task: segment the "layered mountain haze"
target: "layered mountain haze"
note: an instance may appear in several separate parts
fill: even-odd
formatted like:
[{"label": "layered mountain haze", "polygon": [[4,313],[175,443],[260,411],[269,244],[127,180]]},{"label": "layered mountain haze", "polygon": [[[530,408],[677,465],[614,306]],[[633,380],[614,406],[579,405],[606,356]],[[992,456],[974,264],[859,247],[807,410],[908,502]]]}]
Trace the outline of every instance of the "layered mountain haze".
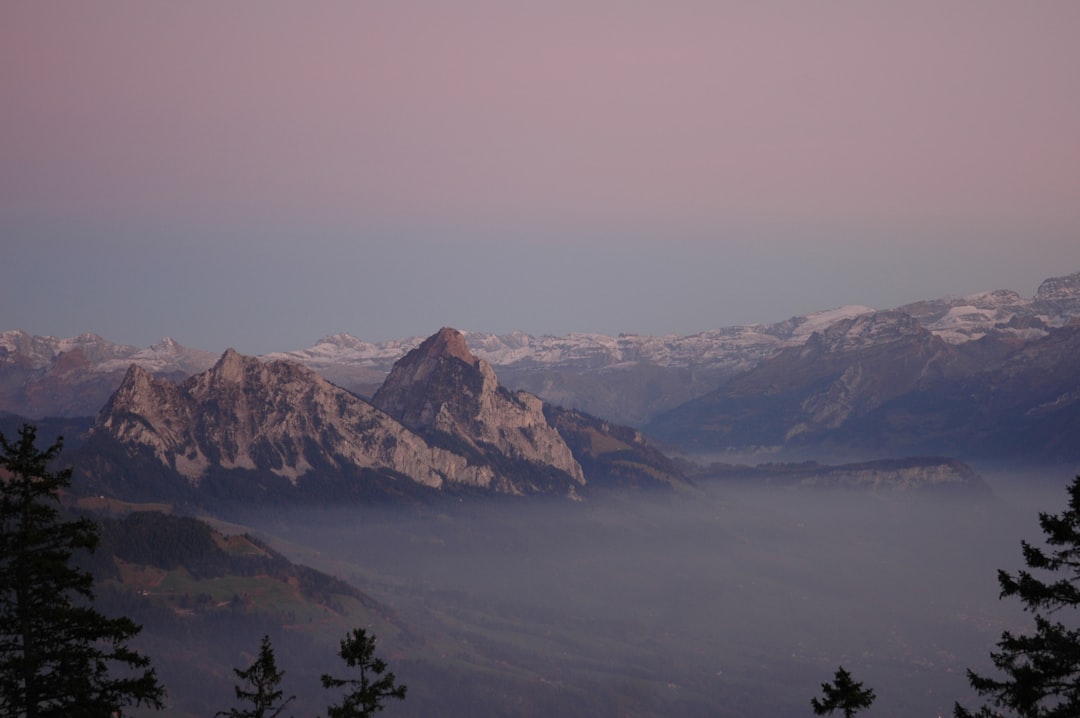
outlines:
[{"label": "layered mountain haze", "polygon": [[651,434],[691,452],[782,453],[789,457],[842,458],[857,456],[947,455],[969,460],[1056,463],[1080,458],[1075,440],[1080,424],[1080,323],[1042,330],[1031,340],[990,336],[967,343],[950,343],[901,312],[884,312],[839,322],[801,346],[785,350],[714,391],[657,417],[646,428]]},{"label": "layered mountain haze", "polygon": [[101,408],[121,382],[130,365],[135,364],[158,376],[180,380],[210,367],[218,357],[214,353],[185,347],[168,337],[144,349],[110,342],[95,334],[87,333],[70,338],[42,337],[17,330],[0,332],[0,409],[35,418],[47,416],[91,416]]},{"label": "layered mountain haze", "polygon": [[[726,378],[750,368],[785,347],[801,345],[817,330],[843,318],[873,311],[869,307],[852,306],[800,316],[775,324],[728,327],[688,336],[607,335],[575,333],[563,337],[530,335],[523,332],[502,335],[462,332],[474,354],[496,368],[504,385],[542,396],[545,400],[625,423],[640,424],[659,412],[706,393]],[[129,361],[155,374],[179,379],[209,368],[218,357],[210,353],[184,349],[169,338],[145,350],[111,344],[94,335],[82,335],[83,343],[93,346],[93,356],[106,359],[87,362],[77,378],[63,372],[64,357],[78,341],[32,336],[19,331],[0,333],[0,388],[0,409],[30,417],[94,415],[121,381]],[[423,341],[423,336],[372,344],[342,332],[325,337],[308,349],[266,354],[262,359],[298,361],[336,384],[363,396],[371,396],[385,379],[396,361]],[[184,361],[173,361],[160,347],[175,347],[184,354]],[[89,385],[91,391],[71,391],[79,382]],[[59,377],[69,378],[69,384],[60,385]]]},{"label": "layered mountain haze", "polygon": [[727,383],[724,387],[657,418],[649,429],[664,439],[709,447],[765,448],[808,438],[836,428],[894,398],[939,377],[962,374],[968,368],[960,352],[919,324],[912,316],[898,312],[881,312],[845,319],[813,334],[803,346],[787,348]]},{"label": "layered mountain haze", "polygon": [[[800,458],[856,461],[919,453],[1059,462],[1080,456],[1067,437],[1076,419],[1079,369],[1071,338],[1080,315],[1080,273],[1044,280],[1031,298],[1005,289],[923,301],[883,312],[859,305],[810,313],[778,323],[729,327],[687,336],[571,334],[562,337],[446,331],[425,340],[419,337],[372,344],[347,334],[329,335],[309,349],[264,355],[264,364],[287,361],[304,365],[354,398],[365,397],[411,432],[443,449],[535,464],[538,451],[570,486],[581,483],[580,472],[550,426],[540,421],[539,401],[621,425],[639,427],[681,452],[766,452]],[[31,418],[89,416],[97,413],[124,379],[127,364],[136,364],[157,378],[179,381],[209,368],[218,358],[167,339],[145,350],[112,344],[90,333],[71,339],[36,337],[17,331],[0,333],[0,411]],[[295,446],[274,465],[278,476],[294,480],[305,465]],[[460,475],[448,468],[434,472],[468,484],[487,486],[496,476]],[[430,397],[441,386],[462,391],[452,402]],[[195,468],[205,460],[197,450],[190,460]],[[396,472],[393,460],[372,465]]]}]

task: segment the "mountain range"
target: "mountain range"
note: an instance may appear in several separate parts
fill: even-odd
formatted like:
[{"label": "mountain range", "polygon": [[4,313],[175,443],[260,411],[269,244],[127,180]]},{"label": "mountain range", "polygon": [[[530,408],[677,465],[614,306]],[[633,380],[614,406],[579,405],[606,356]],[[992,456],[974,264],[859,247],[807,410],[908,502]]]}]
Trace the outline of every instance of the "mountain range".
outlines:
[{"label": "mountain range", "polygon": [[[173,397],[190,417],[204,422],[191,436],[163,434],[147,444],[160,454],[166,435],[185,448],[184,457],[172,469],[182,474],[210,464],[197,432],[211,432],[206,417],[216,415],[204,402],[220,399],[221,378],[237,371],[280,383],[296,382],[296,371],[323,381],[306,399],[322,407],[340,402],[341,410],[368,416],[353,400],[362,400],[433,448],[467,456],[481,447],[514,460],[530,460],[509,444],[500,444],[504,428],[521,435],[539,430],[532,438],[549,451],[566,489],[582,481],[578,470],[566,458],[568,450],[553,440],[552,417],[561,411],[564,433],[568,426],[634,426],[680,452],[768,452],[770,455],[863,459],[929,453],[967,458],[1068,461],[1080,458],[1080,273],[1044,280],[1032,298],[1003,289],[950,298],[925,300],[882,312],[858,305],[797,316],[780,323],[729,327],[687,336],[571,334],[563,337],[442,332],[424,341],[421,337],[369,344],[347,334],[328,336],[309,349],[269,354],[258,359],[185,348],[169,338],[146,349],[113,344],[91,333],[64,340],[19,331],[0,332],[0,411],[32,418],[90,416],[106,407],[118,412],[137,390]],[[304,463],[297,463],[298,447],[262,434],[244,450],[276,456],[275,476],[295,482]],[[424,469],[422,484],[486,485],[496,476],[480,477],[477,463],[467,477],[445,467]],[[458,386],[465,394],[457,405],[461,410],[433,414],[426,392]],[[478,408],[497,396],[504,411],[487,425],[475,422]],[[239,469],[254,460],[226,452],[225,467]],[[461,364],[431,365],[432,341],[438,353]],[[394,461],[384,457],[367,468],[396,472]],[[341,446],[305,461],[330,461]],[[427,360],[405,360],[425,343]],[[109,430],[134,432],[115,418]],[[526,486],[505,487],[508,491],[529,491]]]},{"label": "mountain range", "polygon": [[1080,322],[1034,330],[1030,339],[1023,335],[1031,326],[1025,321],[1017,332],[989,331],[978,339],[951,343],[906,313],[894,311],[858,316],[835,323],[800,347],[789,347],[706,394],[652,419],[645,428],[650,435],[689,451],[780,452],[788,458],[826,458],[875,456],[946,455],[973,461],[1039,464],[1076,462],[1080,454]]},{"label": "mountain range", "polygon": [[[586,475],[567,441],[603,450],[582,453],[591,466],[590,478],[671,485],[683,481],[680,473],[663,455],[650,450],[641,434],[618,432],[599,423],[585,425],[573,412],[559,413],[558,425],[549,421],[543,402],[536,396],[500,386],[491,366],[470,352],[461,333],[445,327],[400,359],[371,401],[344,390],[298,362],[259,359],[228,350],[209,369],[178,383],[131,364],[119,387],[96,417],[74,460],[77,482],[84,490],[128,499],[178,502],[316,500],[431,496],[448,492],[498,494],[554,494],[575,498],[585,489]],[[606,472],[601,455],[619,455],[619,472]]]}]

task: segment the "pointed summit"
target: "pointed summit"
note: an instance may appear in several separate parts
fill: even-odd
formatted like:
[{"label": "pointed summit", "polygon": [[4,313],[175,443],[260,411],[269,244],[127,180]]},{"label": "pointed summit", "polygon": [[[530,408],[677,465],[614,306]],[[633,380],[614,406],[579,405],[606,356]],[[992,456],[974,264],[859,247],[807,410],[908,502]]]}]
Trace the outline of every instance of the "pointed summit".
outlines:
[{"label": "pointed summit", "polygon": [[474,400],[486,391],[494,391],[498,384],[493,371],[487,363],[478,359],[469,351],[463,335],[455,329],[444,327],[398,361],[372,399],[373,404],[414,430],[430,427],[443,406],[448,404],[457,405],[463,400]]},{"label": "pointed summit", "polygon": [[225,350],[214,367],[215,368],[242,363],[245,357],[231,347]]},{"label": "pointed summit", "polygon": [[120,400],[129,399],[142,393],[145,393],[155,380],[151,373],[139,365],[132,363],[129,366],[120,385],[114,393],[113,402],[118,401],[117,396]]},{"label": "pointed summit", "polygon": [[423,342],[414,352],[418,355],[428,357],[453,357],[470,364],[475,364],[477,359],[469,350],[463,334],[458,330],[448,327],[443,327],[436,333]]},{"label": "pointed summit", "polygon": [[410,384],[425,380],[442,364],[454,360],[459,361],[471,367],[478,368],[478,359],[471,353],[461,332],[452,328],[444,327],[424,341],[395,364],[391,372],[391,378],[396,373],[400,381]]},{"label": "pointed summit", "polygon": [[258,359],[251,357],[245,357],[232,348],[228,348],[210,370],[210,378],[216,383],[242,384],[247,365],[258,365]]},{"label": "pointed summit", "polygon": [[437,443],[464,444],[477,456],[496,454],[523,467],[520,475],[529,475],[529,467],[542,466],[555,469],[563,478],[579,484],[585,482],[582,470],[566,443],[544,415],[542,400],[524,391],[513,393],[501,387],[491,365],[470,353],[462,333],[450,328],[443,328],[397,362],[371,402],[410,429],[430,438]]}]

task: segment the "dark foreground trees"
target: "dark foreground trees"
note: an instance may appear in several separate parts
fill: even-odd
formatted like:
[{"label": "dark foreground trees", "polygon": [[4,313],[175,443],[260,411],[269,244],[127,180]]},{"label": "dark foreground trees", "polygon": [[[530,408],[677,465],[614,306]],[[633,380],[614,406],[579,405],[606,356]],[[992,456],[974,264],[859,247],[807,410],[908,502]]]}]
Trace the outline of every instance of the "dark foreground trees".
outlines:
[{"label": "dark foreground trees", "polygon": [[8,476],[0,476],[0,715],[30,718],[60,716],[105,718],[120,714],[127,705],[145,705],[161,709],[164,691],[147,659],[126,644],[142,629],[127,618],[108,619],[93,608],[93,577],[71,564],[76,551],[93,550],[98,542],[97,526],[87,519],[64,521],[59,510],[59,492],[70,484],[71,470],[51,472],[48,467],[62,449],[61,440],[42,452],[35,447],[36,429],[25,424],[14,442],[0,434],[0,467]]},{"label": "dark foreground trees", "polygon": [[822,683],[823,699],[811,698],[811,705],[816,715],[827,715],[839,710],[845,718],[852,718],[858,711],[870,707],[876,697],[872,689],[864,689],[862,683],[853,681],[850,673],[840,666],[836,672],[833,683]]},{"label": "dark foreground trees", "polygon": [[278,687],[285,672],[278,669],[269,636],[263,636],[259,655],[248,669],[233,669],[237,677],[245,686],[236,685],[235,690],[236,700],[250,704],[249,708],[235,708],[215,714],[227,718],[275,718],[282,713],[295,696],[284,699],[284,692]]},{"label": "dark foreground trees", "polygon": [[958,718],[1012,716],[1024,718],[1074,718],[1080,715],[1080,603],[1080,479],[1079,475],[1068,488],[1069,500],[1067,510],[1057,515],[1040,513],[1039,518],[1045,537],[1046,549],[1022,542],[1024,561],[1031,571],[1021,570],[1014,576],[1004,571],[998,573],[1002,597],[1017,597],[1034,617],[1035,630],[1026,636],[1004,631],[990,657],[1002,676],[989,678],[968,670],[970,685],[989,702],[974,714],[957,704],[953,714]]},{"label": "dark foreground trees", "polygon": [[[369,636],[364,629],[354,629],[341,641],[339,654],[349,667],[359,669],[359,678],[340,679],[324,674],[321,679],[324,688],[350,687],[340,704],[328,706],[327,718],[361,718],[371,716],[384,708],[383,704],[388,698],[405,699],[407,686],[396,684],[394,673],[386,673],[387,663],[374,656],[375,636]],[[283,699],[284,692],[278,687],[284,673],[277,668],[269,637],[264,635],[259,655],[247,670],[234,669],[234,673],[245,685],[235,687],[237,700],[251,705],[246,709],[237,708],[217,713],[215,718],[277,718],[294,698]]]},{"label": "dark foreground trees", "polygon": [[339,679],[323,674],[322,683],[325,688],[350,687],[341,703],[328,707],[328,718],[358,718],[371,716],[384,708],[383,704],[387,698],[402,700],[406,697],[407,686],[396,684],[394,673],[386,672],[387,664],[383,660],[374,656],[375,637],[367,635],[366,630],[358,628],[349,633],[342,641],[339,654],[349,667],[359,669],[359,679]]}]

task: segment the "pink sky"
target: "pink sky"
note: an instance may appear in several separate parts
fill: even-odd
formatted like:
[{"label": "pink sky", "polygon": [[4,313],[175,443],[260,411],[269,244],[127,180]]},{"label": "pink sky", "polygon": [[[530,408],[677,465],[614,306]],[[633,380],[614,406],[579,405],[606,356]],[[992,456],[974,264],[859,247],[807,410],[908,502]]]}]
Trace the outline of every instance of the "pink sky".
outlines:
[{"label": "pink sky", "polygon": [[[752,253],[863,252],[861,266],[901,251],[944,251],[939,262],[979,249],[1001,253],[955,291],[989,288],[1012,266],[1018,283],[1080,268],[1080,3],[1070,2],[589,2],[209,2],[105,2],[7,2],[0,6],[0,235],[31,253],[31,236],[108,250],[121,234],[144,248],[202,235],[264,247],[267,231],[302,238],[326,252],[362,252],[367,236],[422,241],[548,243],[554,253],[585,242],[600,247],[656,250],[677,245],[689,256],[719,261]],[[20,316],[6,310],[0,318],[18,324]],[[824,308],[791,305],[789,314]],[[403,325],[398,335],[427,329]],[[1028,243],[1021,254],[1010,238]]]}]

